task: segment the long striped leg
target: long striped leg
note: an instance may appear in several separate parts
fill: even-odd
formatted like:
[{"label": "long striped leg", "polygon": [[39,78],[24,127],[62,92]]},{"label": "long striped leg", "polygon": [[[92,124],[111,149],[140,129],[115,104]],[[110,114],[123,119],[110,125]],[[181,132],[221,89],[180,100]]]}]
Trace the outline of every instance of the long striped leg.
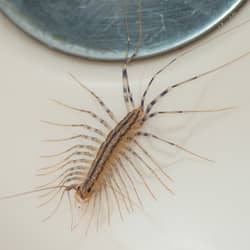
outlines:
[{"label": "long striped leg", "polygon": [[60,179],[61,178],[65,177],[63,176],[68,176],[65,174],[72,173],[76,170],[79,171],[80,171],[84,174],[88,173],[87,172],[87,168],[86,167],[78,166],[77,167],[73,167],[66,170],[61,174],[59,175],[54,179],[46,184],[36,187],[39,189],[42,188],[49,186],[50,186]]},{"label": "long striped leg", "polygon": [[91,136],[89,136],[84,134],[80,134],[75,136],[64,138],[56,139],[52,139],[42,140],[45,142],[59,142],[68,141],[81,138],[84,139],[92,141],[96,143],[101,144],[102,142],[99,138]]},{"label": "long striped leg", "polygon": [[146,115],[148,115],[154,105],[162,98],[168,93],[174,89],[183,85],[189,83],[193,81],[201,78],[205,76],[220,70],[221,69],[226,67],[227,66],[232,64],[249,55],[250,53],[250,51],[228,62],[218,66],[212,69],[187,79],[176,83],[170,86],[164,90],[149,103],[146,108]]},{"label": "long striped leg", "polygon": [[153,83],[156,77],[168,67],[177,59],[175,58],[173,59],[166,65],[154,74],[152,78],[150,80],[141,98],[141,105],[140,103],[141,108],[143,108],[144,110],[145,100],[146,96],[149,90],[149,89]]},{"label": "long striped leg", "polygon": [[128,113],[129,111],[130,113],[131,109],[130,104],[134,110],[135,106],[131,90],[130,90],[128,78],[127,68],[129,60],[126,60],[126,62],[124,64],[122,72],[123,87],[123,91],[124,99]]},{"label": "long striped leg", "polygon": [[[53,169],[53,166],[57,166],[63,164],[74,157],[75,156],[86,156],[92,158],[95,156],[91,153],[87,151],[76,151],[72,153],[68,156],[64,158],[64,159],[57,163],[52,165],[52,166]],[[49,169],[52,167],[43,167],[44,168],[40,168],[40,170],[44,170]],[[88,160],[90,160],[89,158]]]},{"label": "long striped leg", "polygon": [[125,24],[127,32],[128,37],[127,38],[127,47],[125,59],[125,62],[123,66],[122,73],[123,91],[123,95],[125,104],[127,109],[127,113],[131,111],[131,107],[130,106],[131,104],[133,109],[135,105],[134,104],[133,98],[129,85],[128,74],[127,69],[129,62],[129,55],[130,39],[130,35],[128,27],[128,23],[127,16],[128,15],[124,14],[125,18]]},{"label": "long striped leg", "polygon": [[162,111],[154,112],[150,114],[148,114],[148,116],[143,119],[145,121],[151,118],[159,115],[172,114],[182,114],[199,113],[210,113],[226,111],[231,110],[236,108],[234,107],[228,107],[224,108],[215,109],[199,110],[184,110],[168,111]]},{"label": "long striped leg", "polygon": [[[115,174],[113,174],[111,179],[115,186],[118,192],[122,198],[123,201],[126,208],[129,214],[129,211],[130,213],[129,208],[127,202],[128,197],[126,197],[126,196],[123,192],[120,186],[115,177]],[[117,167],[116,164],[112,164],[115,169]]]},{"label": "long striped leg", "polygon": [[48,171],[47,172],[38,174],[38,176],[41,176],[50,174],[55,172],[59,170],[60,169],[62,169],[71,164],[86,163],[90,163],[93,161],[91,160],[82,159],[79,159],[75,160],[71,160],[66,162],[65,164],[57,166],[59,165],[57,164],[43,168],[44,169],[40,169],[43,171],[44,170],[50,170]]},{"label": "long striped leg", "polygon": [[136,166],[133,162],[127,155],[124,151],[123,153],[120,153],[120,154],[132,167],[142,181],[145,187],[153,198],[156,200],[156,198],[154,194],[147,183],[143,176]]},{"label": "long striped leg", "polygon": [[[128,204],[127,206],[126,200],[128,200],[128,197],[122,192],[121,188],[117,182],[115,181],[114,180],[112,176],[112,179],[110,183],[108,185],[106,182],[107,188],[108,186],[111,190],[112,188],[112,192],[114,191],[116,194],[117,196],[118,194],[117,199],[115,197],[116,202],[118,198],[118,202],[120,205],[119,198],[123,198],[122,199],[126,208],[128,212],[130,212],[129,209]],[[115,186],[114,188],[113,183],[114,181]],[[120,208],[122,208],[121,205]]]},{"label": "long striped leg", "polygon": [[84,109],[75,107],[64,103],[60,101],[52,99],[51,101],[52,101],[59,105],[72,110],[88,114],[93,118],[103,125],[106,129],[110,130],[112,128],[108,123],[107,121],[106,121],[95,113],[89,110]]},{"label": "long striped leg", "polygon": [[92,153],[85,151],[77,151],[75,152],[74,152],[59,162],[55,164],[52,165],[52,166],[40,168],[40,170],[44,170],[52,168],[55,166],[57,166],[63,164],[74,157],[75,156],[85,156],[92,157],[93,159],[94,155]]},{"label": "long striped leg", "polygon": [[[144,107],[145,98],[147,94],[150,87],[154,81],[157,76],[162,72],[168,68],[168,67],[174,63],[179,59],[185,55],[189,53],[190,53],[196,49],[197,49],[222,36],[250,22],[250,20],[247,20],[225,31],[218,34],[213,37],[208,39],[197,45],[192,46],[191,49],[184,50],[183,52],[178,55],[165,65],[158,71],[156,72],[149,82],[142,96],[141,101],[141,107]],[[181,48],[180,50],[182,50]]]},{"label": "long striped leg", "polygon": [[127,186],[124,180],[121,175],[119,168],[121,166],[117,166],[117,164],[115,170],[117,174],[117,175],[119,178],[122,184],[124,189],[130,205],[131,211],[133,211],[133,206],[131,198],[129,194]]},{"label": "long striped leg", "polygon": [[175,143],[171,141],[163,139],[157,136],[150,133],[144,132],[138,132],[137,135],[140,136],[150,137],[162,142],[163,142],[169,145],[179,149],[186,152],[187,153],[199,158],[203,160],[204,160],[208,161],[213,162],[213,161],[205,157],[199,155],[183,147],[182,146]]},{"label": "long striped leg", "polygon": [[[130,58],[129,58],[130,38],[130,34],[128,24],[128,20],[126,12],[125,14],[124,12],[125,29],[126,27],[127,37],[127,47],[125,59],[125,64],[124,62],[122,73],[123,87],[123,91],[124,99],[128,113],[131,109],[135,109],[135,106],[131,90],[130,89],[128,77],[127,68],[129,64],[136,56],[138,52],[142,42],[142,15],[141,0],[138,0],[138,11],[137,9],[138,15],[138,35],[136,47],[134,52]],[[125,10],[125,6],[123,6],[124,11]]]},{"label": "long striped leg", "polygon": [[122,73],[123,91],[123,95],[125,104],[128,112],[132,111],[131,110],[130,104],[132,106],[132,110],[135,106],[132,94],[129,86],[128,73],[127,68],[130,61],[129,56],[130,39],[130,35],[128,27],[128,24],[127,15],[125,15],[125,24],[127,32],[128,37],[127,40],[127,47],[125,59],[125,62],[123,66]]},{"label": "long striped leg", "polygon": [[173,180],[162,168],[156,161],[144,148],[137,140],[133,139],[133,141],[137,146],[137,147],[141,149],[141,150],[154,164],[165,177],[169,180],[173,182]]},{"label": "long striped leg", "polygon": [[106,137],[105,133],[99,129],[93,127],[86,124],[66,124],[54,122],[42,120],[41,122],[51,125],[65,127],[80,127],[95,133],[103,137]]},{"label": "long striped leg", "polygon": [[107,182],[108,182],[107,186],[111,189],[112,192],[116,202],[118,210],[119,210],[120,217],[122,221],[124,220],[121,209],[120,201],[119,200],[119,196],[118,198],[117,193],[114,188],[112,184],[112,181],[110,177],[106,177],[108,178]]},{"label": "long striped leg", "polygon": [[39,157],[44,158],[49,158],[61,156],[72,151],[80,149],[87,149],[93,152],[93,153],[97,152],[98,148],[91,145],[84,145],[78,144],[76,145],[75,145],[69,148],[62,152],[48,155],[42,155]]},{"label": "long striped leg", "polygon": [[108,115],[111,119],[112,120],[116,123],[118,123],[118,121],[116,117],[115,117],[113,113],[102,100],[101,98],[96,95],[93,91],[88,88],[73,75],[71,73],[70,76],[71,76],[73,80],[75,80],[80,86],[81,87],[91,94],[98,102],[103,109]]},{"label": "long striped leg", "polygon": [[151,166],[150,168],[150,165],[136,152],[129,147],[127,147],[127,150],[141,162],[156,178],[162,185],[167,191],[173,194],[174,194],[172,190],[163,182],[159,176]]},{"label": "long striped leg", "polygon": [[117,159],[118,164],[119,163],[122,170],[126,176],[131,185],[134,192],[140,205],[141,205],[142,208],[143,204],[138,193],[132,178],[129,174],[124,165],[121,159],[120,158],[119,156]]}]

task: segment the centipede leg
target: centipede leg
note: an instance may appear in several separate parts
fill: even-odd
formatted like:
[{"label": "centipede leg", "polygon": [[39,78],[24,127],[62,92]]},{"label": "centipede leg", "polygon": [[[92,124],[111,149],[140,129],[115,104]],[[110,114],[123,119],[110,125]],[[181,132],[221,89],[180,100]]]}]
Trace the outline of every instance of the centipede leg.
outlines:
[{"label": "centipede leg", "polygon": [[197,154],[171,141],[163,139],[157,136],[150,133],[144,132],[138,132],[137,135],[140,136],[144,136],[153,138],[157,140],[165,143],[171,146],[181,150],[196,157],[201,159],[204,160],[211,162],[213,162],[213,161],[203,156]]}]

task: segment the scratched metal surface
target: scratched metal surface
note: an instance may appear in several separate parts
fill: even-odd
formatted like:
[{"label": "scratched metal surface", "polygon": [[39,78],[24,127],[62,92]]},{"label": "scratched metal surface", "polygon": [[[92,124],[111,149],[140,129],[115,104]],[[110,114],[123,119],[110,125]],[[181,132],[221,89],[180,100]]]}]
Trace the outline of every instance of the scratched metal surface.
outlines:
[{"label": "scratched metal surface", "polygon": [[[53,0],[0,0],[0,9],[13,21],[26,32],[51,47],[67,53],[92,59],[111,60],[121,60],[125,57],[127,35],[124,25],[124,11],[127,13],[129,26],[129,30],[131,34],[131,48],[135,47],[138,29],[137,23],[138,19],[137,14],[137,1],[133,0]],[[143,32],[143,40],[138,57],[147,57],[168,51],[184,45],[196,39],[210,30],[228,16],[233,11],[239,7],[246,0],[142,0]],[[123,2],[125,7],[121,8]]]}]

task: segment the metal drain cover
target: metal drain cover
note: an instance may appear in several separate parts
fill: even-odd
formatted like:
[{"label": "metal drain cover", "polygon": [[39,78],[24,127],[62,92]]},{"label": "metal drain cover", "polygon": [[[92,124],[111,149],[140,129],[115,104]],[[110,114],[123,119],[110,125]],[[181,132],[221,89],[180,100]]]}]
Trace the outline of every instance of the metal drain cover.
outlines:
[{"label": "metal drain cover", "polygon": [[[0,8],[12,21],[26,32],[49,46],[67,53],[87,58],[105,60],[119,60],[124,59],[126,48],[127,35],[124,24],[124,11],[128,12],[127,13],[129,28],[131,35],[131,48],[134,48],[137,38],[138,28],[137,1],[132,0],[34,0],[0,0]],[[171,50],[188,43],[196,39],[216,26],[242,4],[247,0],[152,0],[142,0],[143,32],[143,42],[138,57],[147,57]],[[125,5],[125,9],[121,7]]]}]

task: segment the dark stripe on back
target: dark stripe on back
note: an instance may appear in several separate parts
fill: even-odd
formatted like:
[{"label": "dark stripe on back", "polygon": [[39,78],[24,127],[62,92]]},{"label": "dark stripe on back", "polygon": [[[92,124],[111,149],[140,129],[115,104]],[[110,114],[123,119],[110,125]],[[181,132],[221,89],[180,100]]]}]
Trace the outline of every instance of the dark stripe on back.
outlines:
[{"label": "dark stripe on back", "polygon": [[[137,110],[133,110],[135,111],[131,111],[120,123],[119,122],[113,130],[111,130],[103,144],[100,147],[98,151],[96,160],[93,162],[91,167],[88,173],[86,181],[84,184],[85,185],[92,187],[99,176],[103,170],[104,167],[106,162],[108,161],[109,157],[120,141],[121,139],[131,128],[133,126],[139,115],[140,111]],[[120,133],[119,137],[117,135]]]}]

